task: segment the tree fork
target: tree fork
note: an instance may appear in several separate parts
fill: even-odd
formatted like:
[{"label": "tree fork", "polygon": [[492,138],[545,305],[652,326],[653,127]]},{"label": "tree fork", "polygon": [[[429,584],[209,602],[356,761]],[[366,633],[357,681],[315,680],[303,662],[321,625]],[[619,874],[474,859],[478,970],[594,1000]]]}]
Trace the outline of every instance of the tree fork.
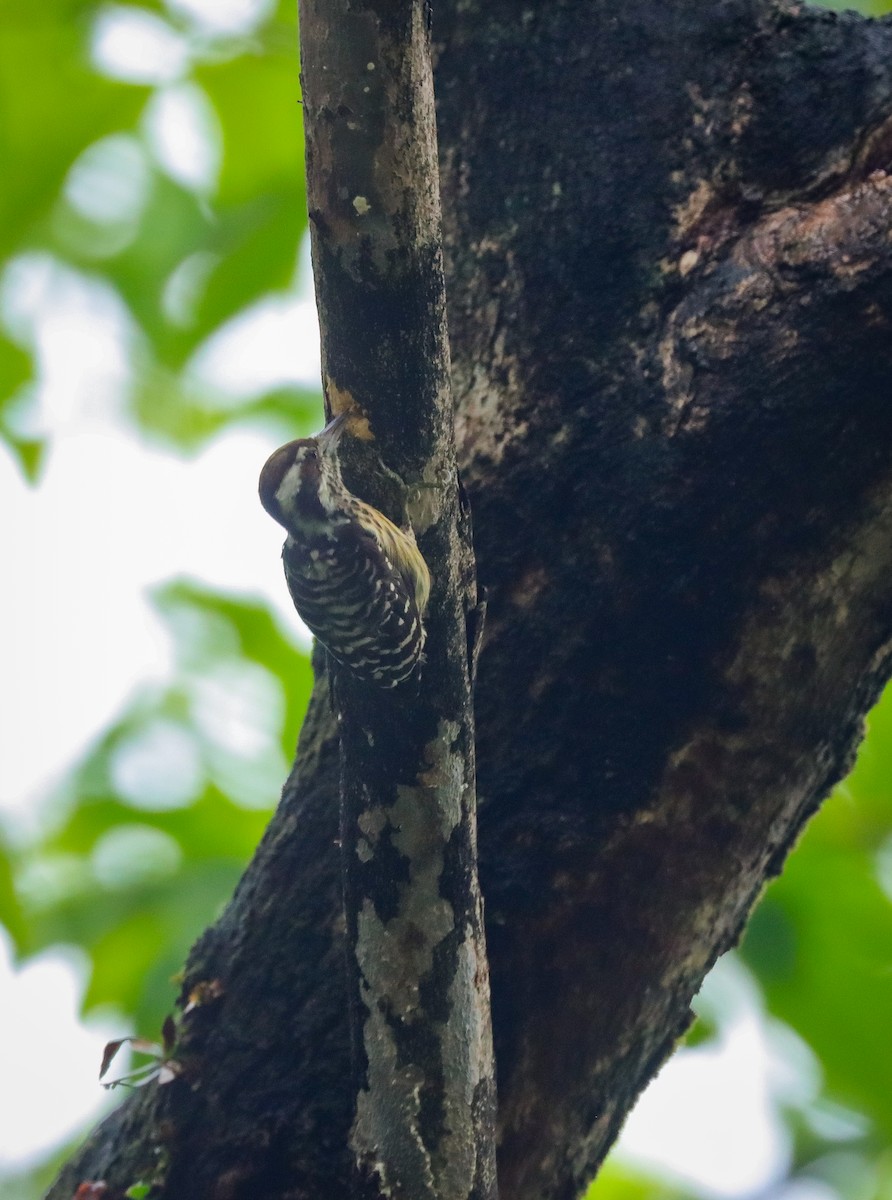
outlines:
[{"label": "tree fork", "polygon": [[[499,1183],[510,1200],[573,1200],[596,1171],[637,1094],[671,1050],[708,965],[738,937],[753,902],[821,798],[849,767],[865,713],[889,675],[892,646],[892,265],[889,124],[892,113],[892,25],[785,3],[685,0],[552,0],[519,8],[508,0],[442,0],[436,12],[438,106],[453,366],[462,475],[474,506],[478,569],[491,603],[476,699],[481,858],[499,1076]],[[184,1016],[183,1052],[201,1087],[182,1081],[127,1098],[65,1169],[51,1195],[69,1200],[85,1177],[127,1186],[165,1159],[163,1200],[343,1200],[348,1191],[354,1102],[345,1001],[337,804],[341,762],[326,675],[321,674],[282,801],[229,906],[191,953],[181,1003],[204,981],[221,981],[221,998]],[[391,449],[395,415],[380,411],[372,422],[388,468],[404,471]],[[355,326],[360,338],[390,318],[372,304]],[[398,519],[404,490],[395,482],[390,497],[368,496]],[[373,449],[355,439],[356,471]]]}]

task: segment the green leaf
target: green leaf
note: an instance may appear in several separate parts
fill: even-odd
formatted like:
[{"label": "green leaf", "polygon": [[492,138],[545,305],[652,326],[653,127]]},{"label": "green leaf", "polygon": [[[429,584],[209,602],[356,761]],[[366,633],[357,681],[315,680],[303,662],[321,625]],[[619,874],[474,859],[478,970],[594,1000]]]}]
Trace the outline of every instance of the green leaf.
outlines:
[{"label": "green leaf", "polygon": [[683,1200],[691,1194],[684,1190],[658,1178],[636,1171],[625,1165],[616,1163],[613,1159],[609,1159],[584,1195],[583,1200]]},{"label": "green leaf", "polygon": [[0,414],[2,414],[8,402],[23,384],[32,377],[32,359],[30,354],[16,343],[0,332]]},{"label": "green leaf", "polygon": [[718,1036],[718,1028],[714,1020],[701,1014],[697,1018],[683,1039],[683,1045],[689,1049],[715,1042]]},{"label": "green leaf", "polygon": [[245,417],[263,418],[265,424],[271,425],[281,431],[283,441],[299,437],[307,437],[320,428],[324,421],[322,391],[304,388],[290,387],[266,394],[248,403],[242,411]]},{"label": "green leaf", "polygon": [[238,206],[221,212],[214,249],[219,255],[218,265],[211,271],[198,311],[196,332],[208,334],[266,292],[286,289],[292,283],[301,238],[305,229],[304,200],[295,188],[287,188],[271,190]]},{"label": "green leaf", "polygon": [[46,441],[20,439],[0,427],[0,435],[16,459],[25,478],[32,484],[37,482],[40,476],[47,447]]},{"label": "green leaf", "polygon": [[139,371],[131,399],[132,410],[141,428],[147,433],[158,435],[180,450],[193,450],[198,448],[222,428],[241,416],[240,410],[229,410],[212,407],[194,388],[190,380],[159,365],[144,367]]},{"label": "green leaf", "polygon": [[230,60],[197,67],[195,77],[205,90],[219,118],[223,136],[223,158],[219,189],[219,201],[224,208],[237,207],[265,194],[290,194],[305,224],[304,150],[296,30],[277,22],[264,33],[265,54],[257,55],[245,54]]},{"label": "green leaf", "polygon": [[46,446],[45,441],[26,433],[34,423],[33,412],[36,402],[33,389],[24,387],[32,375],[32,359],[30,354],[0,331],[0,438],[16,459],[25,478],[33,484],[38,479]]},{"label": "green leaf", "polygon": [[6,846],[0,841],[0,920],[8,932],[17,951],[24,952],[30,945],[30,937],[23,910],[14,885],[13,864],[11,856]]}]

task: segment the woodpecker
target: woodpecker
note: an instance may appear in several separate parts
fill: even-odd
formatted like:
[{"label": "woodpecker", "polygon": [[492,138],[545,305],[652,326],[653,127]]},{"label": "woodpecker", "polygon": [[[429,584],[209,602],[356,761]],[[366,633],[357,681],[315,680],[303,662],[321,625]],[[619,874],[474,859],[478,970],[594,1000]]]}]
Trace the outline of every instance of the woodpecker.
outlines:
[{"label": "woodpecker", "polygon": [[291,441],[274,452],[263,467],[258,490],[263,507],[288,532],[282,551],[287,586],[298,613],[333,658],[358,678],[389,690],[408,679],[420,660],[425,638],[423,618],[430,590],[430,573],[411,532],[404,532],[374,508],[353,495],[343,483],[336,447],[346,419],[337,417],[316,437]]}]

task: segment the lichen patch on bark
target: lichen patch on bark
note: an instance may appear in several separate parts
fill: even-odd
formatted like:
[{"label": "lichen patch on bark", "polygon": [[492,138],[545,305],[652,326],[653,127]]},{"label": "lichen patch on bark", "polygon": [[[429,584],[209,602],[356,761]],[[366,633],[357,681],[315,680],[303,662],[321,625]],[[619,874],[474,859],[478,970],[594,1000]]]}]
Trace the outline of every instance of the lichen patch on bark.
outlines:
[{"label": "lichen patch on bark", "polygon": [[[470,1195],[478,1165],[478,1135],[469,1114],[492,1057],[486,962],[478,957],[473,928],[459,928],[452,904],[441,894],[445,848],[462,819],[465,773],[458,722],[443,719],[423,755],[425,766],[415,786],[398,785],[393,805],[368,808],[358,819],[363,836],[357,848],[364,862],[371,861],[387,830],[388,844],[406,860],[407,878],[397,889],[397,913],[383,918],[367,898],[358,915],[356,951],[364,1013],[361,1032],[368,1065],[366,1089],[359,1094],[351,1143],[359,1162],[378,1171],[384,1195],[411,1199],[436,1195],[439,1200],[463,1200]],[[432,1021],[424,1011],[423,989],[437,967],[438,951],[450,937],[456,942],[451,979],[446,992],[448,1010]],[[419,1020],[435,1032],[437,1069],[406,1060],[406,1047]],[[431,1086],[438,1079],[444,1127],[438,1146],[429,1147],[423,1126],[423,1095],[431,1104]],[[415,1181],[413,1193],[402,1190],[405,1180]],[[431,1165],[433,1153],[439,1166],[435,1174]]]}]

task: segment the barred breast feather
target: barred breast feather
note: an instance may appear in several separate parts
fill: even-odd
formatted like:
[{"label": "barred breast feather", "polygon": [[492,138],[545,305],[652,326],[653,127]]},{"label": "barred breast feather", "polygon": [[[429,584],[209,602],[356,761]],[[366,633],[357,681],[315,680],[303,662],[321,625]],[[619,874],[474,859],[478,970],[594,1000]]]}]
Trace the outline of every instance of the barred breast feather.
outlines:
[{"label": "barred breast feather", "polygon": [[[409,678],[420,658],[425,640],[422,614],[413,582],[402,575],[377,539],[358,523],[350,522],[337,526],[328,534],[302,543],[290,536],[282,550],[286,579],[294,605],[304,621],[335,659],[357,676],[391,688]],[[424,602],[427,589],[422,588]]]},{"label": "barred breast feather", "polygon": [[355,497],[344,485],[336,452],[337,437],[325,438],[325,431],[315,439],[300,439],[278,449],[261,472],[260,495],[264,506],[289,533],[282,552],[287,584],[298,613],[335,660],[360,679],[385,688],[393,688],[410,677],[420,661],[425,640],[424,615],[430,590],[430,574],[412,533],[401,530],[376,509]]}]

